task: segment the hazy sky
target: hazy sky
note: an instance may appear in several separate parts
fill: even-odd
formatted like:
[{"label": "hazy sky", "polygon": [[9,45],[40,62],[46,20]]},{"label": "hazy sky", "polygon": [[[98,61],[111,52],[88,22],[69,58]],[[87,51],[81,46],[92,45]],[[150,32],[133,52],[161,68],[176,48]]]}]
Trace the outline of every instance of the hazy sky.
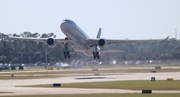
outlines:
[{"label": "hazy sky", "polygon": [[[171,38],[175,37],[175,28],[178,28],[178,32],[180,32],[180,4],[180,0],[0,0],[0,31],[7,34],[12,33],[17,33],[19,34],[25,31],[29,31],[33,33],[37,32],[43,34],[41,33],[46,33],[53,32],[60,38],[64,38],[65,36],[61,31],[59,26],[62,20],[67,18],[72,20],[84,31],[92,38],[95,38],[99,27],[103,28],[102,29],[102,37],[113,39],[123,39],[127,38],[132,39],[150,39],[164,38],[170,35]],[[180,38],[180,33],[179,33],[177,38]]]}]

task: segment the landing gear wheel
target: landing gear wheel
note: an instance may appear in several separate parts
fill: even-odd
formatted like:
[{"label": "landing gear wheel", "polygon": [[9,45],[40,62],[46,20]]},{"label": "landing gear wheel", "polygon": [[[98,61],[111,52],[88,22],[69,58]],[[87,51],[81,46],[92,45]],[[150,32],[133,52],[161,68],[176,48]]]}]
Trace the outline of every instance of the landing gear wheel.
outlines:
[{"label": "landing gear wheel", "polygon": [[70,58],[70,55],[68,55],[68,58]]},{"label": "landing gear wheel", "polygon": [[95,52],[93,52],[93,55],[95,55]]},{"label": "landing gear wheel", "polygon": [[99,52],[96,52],[96,55],[99,55]]},{"label": "landing gear wheel", "polygon": [[96,59],[96,55],[94,55],[94,59]]},{"label": "landing gear wheel", "polygon": [[70,58],[70,53],[71,52],[67,51],[62,52],[64,53],[64,58]]},{"label": "landing gear wheel", "polygon": [[69,51],[67,51],[66,54],[69,55],[70,55]]},{"label": "landing gear wheel", "polygon": [[66,51],[62,52],[65,54],[63,55],[66,55]]},{"label": "landing gear wheel", "polygon": [[95,60],[96,58],[99,59],[100,58],[99,53],[100,52],[93,52],[93,56]]},{"label": "landing gear wheel", "polygon": [[101,58],[99,57],[101,56],[97,55],[97,59]]}]

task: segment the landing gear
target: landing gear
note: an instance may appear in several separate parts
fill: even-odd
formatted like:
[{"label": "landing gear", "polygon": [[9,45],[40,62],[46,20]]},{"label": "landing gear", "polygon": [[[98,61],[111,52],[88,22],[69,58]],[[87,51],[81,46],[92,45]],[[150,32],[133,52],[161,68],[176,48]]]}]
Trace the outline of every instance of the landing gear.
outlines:
[{"label": "landing gear", "polygon": [[96,58],[99,59],[100,58],[99,53],[98,51],[94,52],[93,51],[93,56],[95,60]]},{"label": "landing gear", "polygon": [[[71,56],[70,57],[70,52],[68,50],[68,42],[64,44],[65,51],[63,52],[64,56],[64,58],[70,58]],[[66,37],[65,40],[68,40],[68,37]]]},{"label": "landing gear", "polygon": [[98,45],[95,46],[95,51],[93,51],[93,56],[95,60],[96,58],[99,59],[100,58],[99,53],[97,47],[98,49]]},{"label": "landing gear", "polygon": [[70,58],[70,54],[69,51],[64,51],[64,58]]}]

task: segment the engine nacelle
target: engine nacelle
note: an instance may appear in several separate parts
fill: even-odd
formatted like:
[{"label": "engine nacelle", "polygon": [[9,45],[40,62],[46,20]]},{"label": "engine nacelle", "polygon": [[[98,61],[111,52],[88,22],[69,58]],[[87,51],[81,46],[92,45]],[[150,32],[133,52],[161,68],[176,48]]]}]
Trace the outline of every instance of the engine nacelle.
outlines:
[{"label": "engine nacelle", "polygon": [[98,46],[102,47],[106,46],[107,42],[106,43],[106,39],[99,39],[98,44]]},{"label": "engine nacelle", "polygon": [[55,39],[53,38],[48,38],[47,40],[47,44],[50,46],[54,46],[55,44]]}]

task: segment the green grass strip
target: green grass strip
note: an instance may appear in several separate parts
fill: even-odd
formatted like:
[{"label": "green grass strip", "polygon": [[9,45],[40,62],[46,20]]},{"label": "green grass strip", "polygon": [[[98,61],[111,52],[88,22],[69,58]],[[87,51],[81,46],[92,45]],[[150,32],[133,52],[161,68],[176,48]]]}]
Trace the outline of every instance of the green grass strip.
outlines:
[{"label": "green grass strip", "polygon": [[[163,80],[158,80],[154,82],[152,82],[149,80],[133,80],[131,81],[117,81],[101,82],[95,82],[79,83],[62,84],[61,85],[60,89],[61,88],[93,88],[110,89],[120,89],[137,90],[149,89],[154,90],[180,90],[180,80],[169,81]],[[53,87],[53,83],[51,84],[34,85],[28,86],[29,87]]]}]

